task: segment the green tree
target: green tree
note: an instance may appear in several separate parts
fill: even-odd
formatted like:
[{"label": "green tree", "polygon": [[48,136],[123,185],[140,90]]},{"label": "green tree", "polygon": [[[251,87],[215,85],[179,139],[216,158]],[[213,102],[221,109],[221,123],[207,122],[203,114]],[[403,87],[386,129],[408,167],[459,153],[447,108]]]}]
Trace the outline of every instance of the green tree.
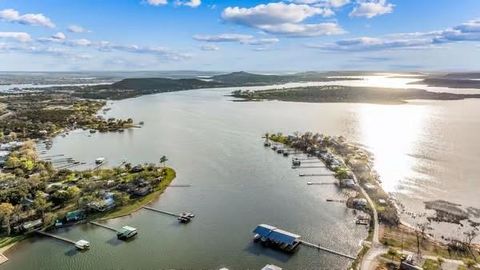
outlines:
[{"label": "green tree", "polygon": [[76,186],[71,186],[69,187],[68,187],[66,191],[67,191],[68,194],[70,199],[72,199],[77,198],[80,194],[81,190]]},{"label": "green tree", "polygon": [[391,256],[391,258],[393,261],[398,254],[397,250],[393,248],[389,248],[388,253],[389,256]]},{"label": "green tree", "polygon": [[44,218],[45,214],[45,211],[50,207],[50,203],[45,199],[42,193],[38,192],[37,192],[34,200],[33,205],[36,210],[36,211],[40,212],[42,218]]},{"label": "green tree", "polygon": [[0,216],[2,217],[4,226],[5,226],[7,231],[7,235],[10,235],[11,231],[10,225],[11,215],[12,215],[14,210],[14,206],[12,204],[8,203],[1,203],[0,206]]},{"label": "green tree", "polygon": [[160,163],[163,164],[164,169],[166,167],[166,163],[168,160],[168,159],[164,154],[160,159]]}]

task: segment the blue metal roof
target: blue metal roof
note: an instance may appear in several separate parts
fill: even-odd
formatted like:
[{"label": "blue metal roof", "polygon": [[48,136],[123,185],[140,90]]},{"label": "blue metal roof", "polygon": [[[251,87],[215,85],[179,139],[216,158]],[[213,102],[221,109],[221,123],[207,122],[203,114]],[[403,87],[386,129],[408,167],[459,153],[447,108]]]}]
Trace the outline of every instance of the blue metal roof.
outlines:
[{"label": "blue metal roof", "polygon": [[264,224],[261,224],[257,226],[253,232],[263,237],[265,237],[272,241],[279,243],[290,245],[292,245],[300,236],[277,228],[276,227]]},{"label": "blue metal roof", "polygon": [[277,229],[277,230],[272,231],[270,235],[267,237],[271,240],[275,242],[282,243],[289,245],[292,245],[300,236],[281,230]]},{"label": "blue metal roof", "polygon": [[264,237],[268,237],[272,231],[276,229],[277,228],[269,225],[263,224],[261,224],[257,226],[253,232],[260,235],[260,236]]}]

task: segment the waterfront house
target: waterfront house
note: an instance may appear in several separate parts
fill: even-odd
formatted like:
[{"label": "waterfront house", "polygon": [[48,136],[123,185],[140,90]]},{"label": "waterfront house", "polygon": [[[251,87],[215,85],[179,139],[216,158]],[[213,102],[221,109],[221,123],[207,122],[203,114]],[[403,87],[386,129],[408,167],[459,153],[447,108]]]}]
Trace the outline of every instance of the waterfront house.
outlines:
[{"label": "waterfront house", "polygon": [[92,210],[100,212],[104,212],[113,209],[116,205],[115,201],[113,197],[113,193],[109,192],[106,192],[102,191],[104,192],[102,200],[97,201],[87,204],[87,207]]},{"label": "waterfront house", "polygon": [[366,199],[362,198],[357,198],[352,200],[353,207],[357,209],[362,209],[366,207],[368,203]]},{"label": "waterfront house", "polygon": [[254,241],[260,241],[263,245],[269,246],[280,249],[280,250],[288,252],[294,252],[300,243],[300,236],[277,228],[273,226],[265,224],[260,224],[254,229],[253,233],[255,234]]},{"label": "waterfront house", "polygon": [[76,222],[85,219],[86,217],[85,211],[81,210],[77,210],[69,212],[66,215],[66,221],[69,222]]},{"label": "waterfront house", "polygon": [[353,179],[347,178],[349,179],[341,179],[340,182],[340,187],[345,188],[352,188],[352,189],[356,187],[355,181]]},{"label": "waterfront house", "polygon": [[40,228],[43,224],[42,220],[40,219],[36,219],[31,221],[25,222],[21,225],[21,229],[24,231],[29,231]]}]

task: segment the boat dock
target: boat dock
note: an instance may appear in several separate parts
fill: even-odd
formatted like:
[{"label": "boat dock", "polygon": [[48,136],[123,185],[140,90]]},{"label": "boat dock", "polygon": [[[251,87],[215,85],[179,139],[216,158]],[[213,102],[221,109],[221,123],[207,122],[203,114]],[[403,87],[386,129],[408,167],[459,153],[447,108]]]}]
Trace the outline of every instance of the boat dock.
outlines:
[{"label": "boat dock", "polygon": [[296,166],[291,168],[296,169],[303,169],[318,168],[326,168],[326,166]]},{"label": "boat dock", "polygon": [[191,185],[189,184],[180,184],[176,185],[170,185],[167,187],[191,187]]},{"label": "boat dock", "polygon": [[142,208],[152,211],[159,213],[165,214],[168,215],[175,217],[177,217],[177,218],[181,216],[180,214],[176,214],[171,212],[165,211],[158,209],[146,206],[143,206]]},{"label": "boat dock", "polygon": [[158,209],[146,206],[143,207],[143,208],[148,210],[172,216],[177,218],[177,220],[181,223],[189,223],[195,216],[195,215],[189,212],[183,212],[179,214],[176,214],[171,212],[165,211]]},{"label": "boat dock", "polygon": [[35,232],[41,235],[53,238],[70,244],[75,245],[77,241],[72,240],[67,238],[52,234],[42,231],[38,230]]},{"label": "boat dock", "polygon": [[299,174],[300,177],[305,177],[320,176],[334,176],[334,174],[330,173],[326,173],[328,174]]},{"label": "boat dock", "polygon": [[307,182],[307,185],[333,185],[337,183],[334,182]]},{"label": "boat dock", "polygon": [[90,245],[90,244],[88,241],[84,240],[80,240],[76,241],[63,237],[45,232],[43,231],[37,230],[35,232],[43,236],[51,237],[52,238],[74,245],[77,249],[81,250],[85,250],[89,249]]},{"label": "boat dock", "polygon": [[302,240],[300,240],[300,243],[306,246],[307,246],[320,250],[336,255],[344,257],[350,259],[354,260],[357,258],[334,250],[323,247],[319,245],[315,244]]}]

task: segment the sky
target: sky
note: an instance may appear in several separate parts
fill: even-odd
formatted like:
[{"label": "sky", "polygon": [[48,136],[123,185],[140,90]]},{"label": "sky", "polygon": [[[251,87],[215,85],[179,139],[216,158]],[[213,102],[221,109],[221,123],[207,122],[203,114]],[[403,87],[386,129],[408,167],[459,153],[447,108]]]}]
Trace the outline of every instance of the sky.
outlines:
[{"label": "sky", "polygon": [[480,1],[476,0],[282,0],[270,1],[248,0],[5,0],[0,0],[0,71],[111,71],[162,70],[260,71],[355,70],[416,71],[463,71],[480,70]]}]

